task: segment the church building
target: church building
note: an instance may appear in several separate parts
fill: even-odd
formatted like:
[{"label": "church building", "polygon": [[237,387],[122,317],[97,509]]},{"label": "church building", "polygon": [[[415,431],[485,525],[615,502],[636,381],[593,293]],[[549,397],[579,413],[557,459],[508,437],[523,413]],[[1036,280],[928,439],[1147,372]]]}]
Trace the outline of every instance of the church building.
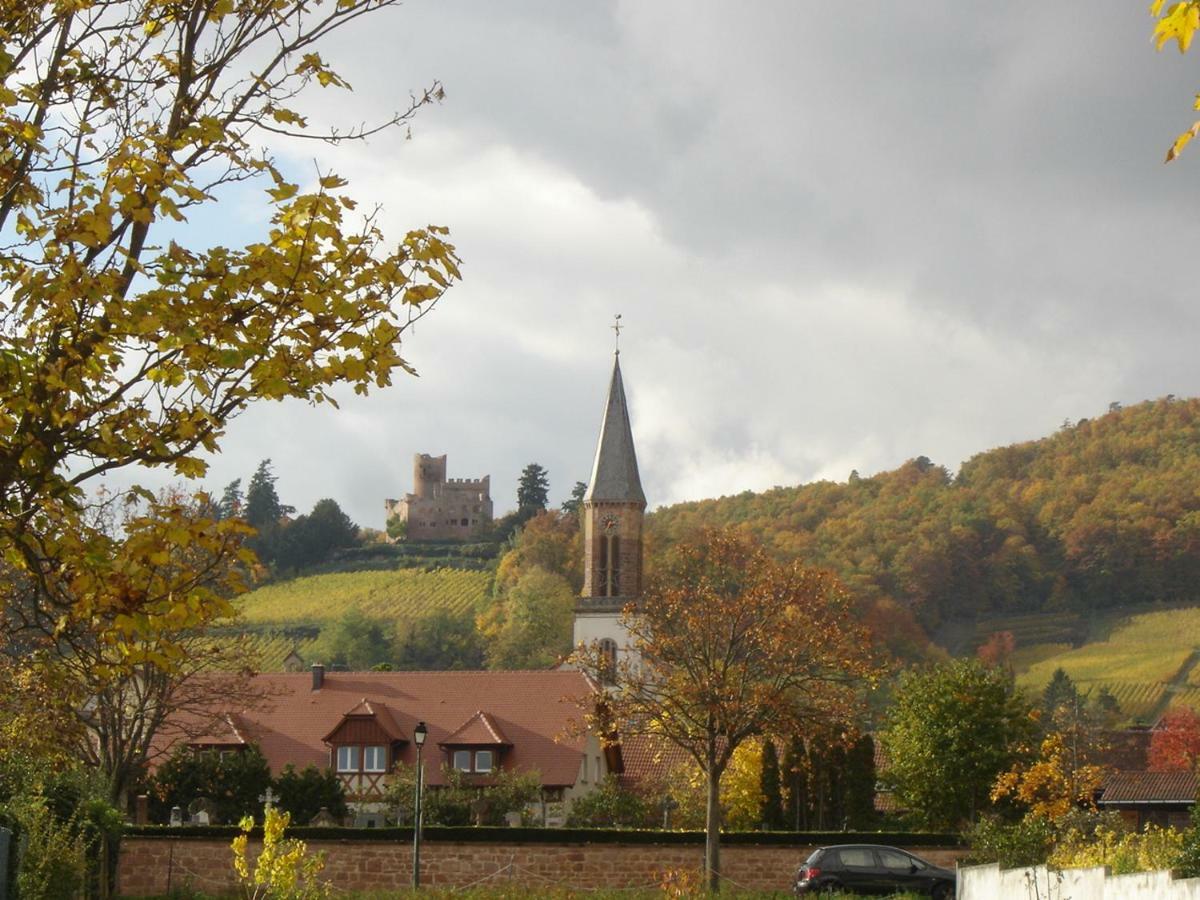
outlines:
[{"label": "church building", "polygon": [[628,603],[638,601],[642,592],[643,564],[643,521],[646,501],[640,480],[626,398],[623,385],[618,350],[615,356],[613,370],[591,478],[583,500],[584,580],[574,619],[574,644],[598,644],[613,666],[633,653],[629,634],[620,622],[621,611]]}]

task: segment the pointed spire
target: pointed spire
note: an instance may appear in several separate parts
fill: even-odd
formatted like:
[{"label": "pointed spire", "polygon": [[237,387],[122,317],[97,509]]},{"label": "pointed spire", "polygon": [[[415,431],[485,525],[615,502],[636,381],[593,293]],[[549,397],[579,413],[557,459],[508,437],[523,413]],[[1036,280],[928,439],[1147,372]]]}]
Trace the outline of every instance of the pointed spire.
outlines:
[{"label": "pointed spire", "polygon": [[589,487],[584,497],[585,501],[634,502],[645,505],[646,499],[641,486],[618,354],[615,358],[608,399]]}]

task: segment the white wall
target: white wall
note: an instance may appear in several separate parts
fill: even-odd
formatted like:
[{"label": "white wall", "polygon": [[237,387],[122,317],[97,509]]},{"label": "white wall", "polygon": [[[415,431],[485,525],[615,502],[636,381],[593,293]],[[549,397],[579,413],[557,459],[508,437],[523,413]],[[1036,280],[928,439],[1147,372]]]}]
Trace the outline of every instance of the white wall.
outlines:
[{"label": "white wall", "polygon": [[957,900],[1110,900],[1200,900],[1200,879],[1174,879],[1170,872],[1163,871],[1114,876],[1108,875],[1105,868],[1049,870],[1044,867],[1004,870],[994,865],[963,867],[958,870]]}]

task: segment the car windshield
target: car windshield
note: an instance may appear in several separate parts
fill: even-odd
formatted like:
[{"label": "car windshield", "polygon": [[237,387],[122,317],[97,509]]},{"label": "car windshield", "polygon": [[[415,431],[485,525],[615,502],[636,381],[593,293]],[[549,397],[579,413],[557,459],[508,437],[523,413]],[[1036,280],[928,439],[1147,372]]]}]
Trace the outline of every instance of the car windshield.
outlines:
[{"label": "car windshield", "polygon": [[817,849],[812,852],[805,862],[805,865],[816,865],[824,851],[821,849]]}]

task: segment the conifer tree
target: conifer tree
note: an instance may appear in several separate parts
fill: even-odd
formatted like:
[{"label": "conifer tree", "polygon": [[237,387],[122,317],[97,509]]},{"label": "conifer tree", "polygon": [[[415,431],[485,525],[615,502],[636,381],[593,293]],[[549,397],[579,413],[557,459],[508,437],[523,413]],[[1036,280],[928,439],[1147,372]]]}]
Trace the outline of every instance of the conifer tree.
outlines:
[{"label": "conifer tree", "polygon": [[861,735],[850,747],[846,756],[846,767],[844,780],[846,820],[850,830],[865,830],[872,825],[875,817],[874,800],[876,779],[875,756],[875,744],[871,735]]},{"label": "conifer tree", "polygon": [[535,462],[527,465],[523,470],[519,480],[517,501],[519,514],[525,518],[531,517],[539,511],[546,509],[549,489],[548,472],[539,464]]},{"label": "conifer tree", "polygon": [[782,780],[785,787],[784,805],[784,813],[786,820],[786,827],[799,831],[805,823],[803,815],[805,782],[803,768],[804,749],[801,740],[794,735],[787,745],[782,762],[781,771]]},{"label": "conifer tree", "polygon": [[241,488],[241,479],[239,478],[229,483],[224,489],[217,508],[217,519],[222,520],[238,517],[242,514],[244,503],[243,494]]},{"label": "conifer tree", "polygon": [[785,827],[783,819],[783,803],[778,755],[773,738],[768,738],[764,741],[760,781],[761,797],[761,811],[760,818],[762,826],[767,830],[780,830]]}]

